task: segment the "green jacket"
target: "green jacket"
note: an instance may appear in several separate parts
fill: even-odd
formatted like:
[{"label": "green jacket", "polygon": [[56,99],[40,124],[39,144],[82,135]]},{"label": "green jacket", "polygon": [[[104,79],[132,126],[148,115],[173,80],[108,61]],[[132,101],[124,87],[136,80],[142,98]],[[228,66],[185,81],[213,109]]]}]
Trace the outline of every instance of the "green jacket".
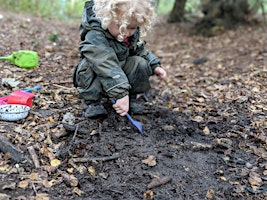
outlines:
[{"label": "green jacket", "polygon": [[85,3],[84,12],[80,28],[80,34],[81,42],[79,48],[81,60],[85,58],[90,64],[91,68],[98,77],[103,89],[107,95],[111,98],[115,98],[119,99],[129,94],[129,91],[131,87],[128,81],[127,77],[121,68],[125,64],[127,57],[132,56],[141,56],[147,60],[151,73],[150,75],[154,75],[154,69],[160,65],[160,60],[152,52],[148,51],[144,48],[146,42],[139,39],[140,35],[139,28],[130,39],[131,44],[128,48],[124,43],[119,42],[110,34],[108,30],[104,30],[101,26],[101,23],[99,19],[95,17],[95,14],[92,9],[94,2],[92,1],[88,1]]}]

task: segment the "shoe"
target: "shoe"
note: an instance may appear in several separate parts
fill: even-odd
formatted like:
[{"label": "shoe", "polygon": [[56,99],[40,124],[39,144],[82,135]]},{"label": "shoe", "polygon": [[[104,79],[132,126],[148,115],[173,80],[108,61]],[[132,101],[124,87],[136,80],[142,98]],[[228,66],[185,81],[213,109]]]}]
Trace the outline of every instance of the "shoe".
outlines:
[{"label": "shoe", "polygon": [[103,118],[107,117],[108,114],[106,110],[102,104],[100,102],[96,101],[86,101],[84,104],[84,109],[83,113],[84,117],[91,118]]},{"label": "shoe", "polygon": [[134,114],[142,114],[144,109],[144,106],[140,103],[142,102],[138,102],[136,98],[136,95],[131,95],[130,98],[130,112]]}]

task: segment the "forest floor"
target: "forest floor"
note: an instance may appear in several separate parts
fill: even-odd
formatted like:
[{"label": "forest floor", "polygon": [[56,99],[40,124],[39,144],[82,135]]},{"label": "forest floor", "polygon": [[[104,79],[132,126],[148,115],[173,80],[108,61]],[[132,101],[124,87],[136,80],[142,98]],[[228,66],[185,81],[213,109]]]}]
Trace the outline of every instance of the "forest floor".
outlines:
[{"label": "forest floor", "polygon": [[[267,27],[259,24],[222,32],[216,36],[208,38],[193,35],[188,24],[167,24],[164,19],[160,19],[146,38],[148,48],[161,58],[163,67],[168,71],[167,81],[159,81],[154,77],[150,78],[152,87],[149,93],[140,97],[146,109],[142,115],[131,115],[143,124],[144,136],[140,135],[127,119],[116,114],[109,103],[104,103],[110,115],[103,120],[91,120],[81,117],[82,106],[72,82],[73,67],[78,61],[79,23],[68,23],[45,19],[23,14],[0,11],[0,55],[8,55],[15,51],[24,49],[37,51],[40,58],[38,67],[29,70],[16,67],[7,61],[1,61],[1,96],[8,95],[14,90],[33,87],[37,85],[41,86],[40,91],[33,91],[35,97],[28,118],[15,122],[0,121],[1,146],[0,159],[0,199],[15,199],[19,200],[42,199],[90,199],[95,200],[118,199],[182,199],[194,200],[213,199],[267,199],[267,60]],[[4,151],[3,143],[14,148],[12,152]],[[75,115],[74,124],[66,120]]]}]

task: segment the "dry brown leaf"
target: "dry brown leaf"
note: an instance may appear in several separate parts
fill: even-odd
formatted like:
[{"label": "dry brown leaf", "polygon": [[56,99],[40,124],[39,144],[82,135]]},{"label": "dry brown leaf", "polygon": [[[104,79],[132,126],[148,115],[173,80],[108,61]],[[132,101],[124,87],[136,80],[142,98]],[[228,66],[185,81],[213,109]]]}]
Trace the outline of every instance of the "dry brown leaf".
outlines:
[{"label": "dry brown leaf", "polygon": [[67,172],[69,173],[73,173],[74,169],[75,168],[67,168]]},{"label": "dry brown leaf", "polygon": [[144,200],[153,200],[154,198],[154,194],[152,190],[146,190],[148,191],[144,192],[143,197]]},{"label": "dry brown leaf", "polygon": [[9,166],[7,165],[2,165],[4,166],[0,166],[0,171],[4,172],[4,173],[9,171]]},{"label": "dry brown leaf", "polygon": [[208,127],[206,126],[203,130],[204,134],[206,135],[210,135],[210,131]]},{"label": "dry brown leaf", "polygon": [[191,120],[198,122],[198,123],[203,122],[204,118],[200,116],[196,116]]},{"label": "dry brown leaf", "polygon": [[249,175],[249,179],[248,177],[249,182],[251,185],[252,186],[257,186],[257,187],[261,185],[262,181],[262,180],[259,174],[255,172],[250,172]]},{"label": "dry brown leaf", "polygon": [[93,166],[89,166],[88,168],[88,172],[93,176],[97,175],[96,174],[95,170]]},{"label": "dry brown leaf", "polygon": [[46,186],[44,187],[49,188],[57,184],[58,180],[57,182],[55,179],[49,181],[46,179],[42,181],[43,186]]},{"label": "dry brown leaf", "polygon": [[61,163],[61,161],[57,159],[53,159],[50,161],[50,165],[53,167],[56,167],[60,165]]},{"label": "dry brown leaf", "polygon": [[28,187],[29,183],[29,180],[22,180],[24,181],[20,181],[17,186],[20,188],[24,189]]},{"label": "dry brown leaf", "polygon": [[84,192],[77,187],[76,186],[73,190],[73,192],[80,196],[81,196]]},{"label": "dry brown leaf", "polygon": [[209,189],[206,194],[206,197],[209,199],[214,199],[215,195],[215,191],[213,189]]},{"label": "dry brown leaf", "polygon": [[148,158],[143,160],[142,159],[142,163],[147,164],[148,166],[152,166],[151,167],[156,165],[157,163],[156,162],[156,158],[152,155],[148,156]]},{"label": "dry brown leaf", "polygon": [[39,174],[37,173],[31,173],[29,177],[32,181],[38,181],[39,179]]},{"label": "dry brown leaf", "polygon": [[44,145],[43,146],[40,150],[40,153],[47,157],[51,160],[55,158],[55,155],[52,150],[48,148]]},{"label": "dry brown leaf", "polygon": [[40,194],[36,194],[36,200],[50,200],[49,196],[47,195],[49,194],[43,193],[38,193]]}]

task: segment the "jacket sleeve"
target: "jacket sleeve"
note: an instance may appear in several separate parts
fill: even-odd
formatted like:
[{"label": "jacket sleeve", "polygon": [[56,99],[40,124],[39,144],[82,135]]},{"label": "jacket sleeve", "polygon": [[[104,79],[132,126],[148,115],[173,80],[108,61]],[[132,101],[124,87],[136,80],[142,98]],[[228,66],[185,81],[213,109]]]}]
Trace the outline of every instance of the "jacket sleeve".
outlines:
[{"label": "jacket sleeve", "polygon": [[146,59],[148,63],[148,66],[151,67],[152,74],[153,76],[154,72],[155,68],[161,65],[160,59],[154,54],[150,51],[145,48],[146,42],[143,40],[138,39],[140,40],[136,43],[135,54],[142,57]]},{"label": "jacket sleeve", "polygon": [[114,98],[119,99],[129,94],[130,85],[127,77],[124,72],[119,65],[119,61],[112,47],[110,47],[108,42],[103,33],[97,31],[91,30],[85,35],[85,40],[81,42],[79,47],[80,49],[81,57],[83,58],[85,57],[91,64],[92,69],[99,79],[104,91],[105,91],[110,98]]}]

